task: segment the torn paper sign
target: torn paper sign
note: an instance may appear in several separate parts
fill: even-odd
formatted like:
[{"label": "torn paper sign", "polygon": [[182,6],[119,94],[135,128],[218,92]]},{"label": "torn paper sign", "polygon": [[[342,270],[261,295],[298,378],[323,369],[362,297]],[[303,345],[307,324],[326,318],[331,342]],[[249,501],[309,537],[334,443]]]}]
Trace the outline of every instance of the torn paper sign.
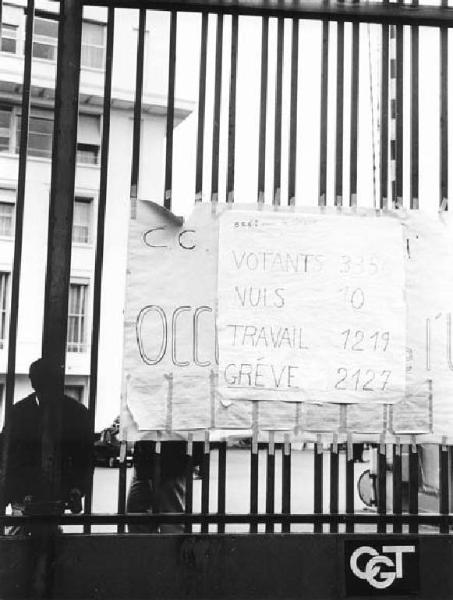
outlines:
[{"label": "torn paper sign", "polygon": [[125,414],[124,422],[128,424],[127,438],[133,439],[141,436],[140,432],[159,430],[168,431],[211,427],[215,421],[215,405],[216,343],[215,328],[218,230],[216,217],[212,215],[210,205],[196,206],[189,220],[183,225],[176,224],[150,202],[138,201],[136,217],[130,221],[127,290],[125,314],[125,336],[123,410]]},{"label": "torn paper sign", "polygon": [[404,299],[404,259],[403,230],[398,217],[266,212],[241,212],[229,211],[220,216],[218,289],[219,385],[222,396],[236,400],[311,402],[395,402],[405,394],[406,309]]},{"label": "torn paper sign", "polygon": [[[405,405],[407,412],[415,410],[417,415],[416,424],[418,430],[433,431],[437,440],[444,435],[453,440],[453,361],[452,338],[453,286],[453,217],[451,213],[444,212],[434,216],[412,211],[406,217],[406,296],[408,311],[407,376],[409,399],[414,398],[410,405]],[[404,419],[400,410],[395,412],[395,429],[405,429]],[[427,399],[432,403],[432,409],[427,409]],[[426,416],[432,414],[431,423]],[[413,422],[409,416],[408,421]]]}]

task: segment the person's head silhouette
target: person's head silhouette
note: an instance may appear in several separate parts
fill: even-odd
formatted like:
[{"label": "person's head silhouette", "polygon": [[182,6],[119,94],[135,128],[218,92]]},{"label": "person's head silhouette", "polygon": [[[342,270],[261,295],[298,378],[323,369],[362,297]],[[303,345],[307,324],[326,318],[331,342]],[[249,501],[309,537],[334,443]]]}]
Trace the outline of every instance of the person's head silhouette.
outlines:
[{"label": "person's head silhouette", "polygon": [[63,368],[54,361],[46,358],[41,358],[30,364],[29,374],[31,385],[38,395],[55,392],[55,391],[59,381],[63,376]]}]

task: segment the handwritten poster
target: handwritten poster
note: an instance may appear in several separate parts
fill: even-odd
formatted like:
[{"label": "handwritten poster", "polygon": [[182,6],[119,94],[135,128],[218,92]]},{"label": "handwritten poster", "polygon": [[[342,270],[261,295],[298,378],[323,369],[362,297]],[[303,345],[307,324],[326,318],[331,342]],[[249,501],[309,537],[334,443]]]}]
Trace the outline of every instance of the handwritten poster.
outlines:
[{"label": "handwritten poster", "polygon": [[228,211],[221,216],[219,247],[218,325],[220,368],[219,387],[223,396],[232,399],[287,401],[373,402],[392,403],[401,398],[405,391],[406,309],[404,298],[404,261],[402,229],[398,220],[392,217],[366,218],[359,216],[332,216]]},{"label": "handwritten poster", "polygon": [[453,302],[453,229],[451,216],[434,217],[401,211],[390,213],[291,210],[203,204],[197,205],[189,218],[181,224],[152,203],[139,201],[135,218],[130,221],[128,270],[124,330],[124,366],[121,421],[123,437],[130,440],[159,436],[163,439],[186,438],[190,431],[199,440],[209,431],[212,439],[235,435],[251,436],[252,431],[290,434],[293,439],[354,434],[355,439],[375,439],[383,433],[390,442],[394,435],[418,435],[421,441],[453,440],[453,368],[451,318]]}]

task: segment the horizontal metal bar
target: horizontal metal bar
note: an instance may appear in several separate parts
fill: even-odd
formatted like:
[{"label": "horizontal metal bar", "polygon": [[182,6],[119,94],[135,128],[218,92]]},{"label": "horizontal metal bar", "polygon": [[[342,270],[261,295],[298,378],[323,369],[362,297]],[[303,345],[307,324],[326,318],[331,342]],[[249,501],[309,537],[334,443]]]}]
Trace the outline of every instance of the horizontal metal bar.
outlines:
[{"label": "horizontal metal bar", "polygon": [[254,522],[261,523],[289,523],[293,524],[330,523],[334,522],[339,523],[375,524],[379,522],[405,524],[416,523],[435,526],[442,522],[453,526],[453,514],[443,515],[436,513],[419,515],[409,514],[392,514],[380,515],[376,513],[347,514],[343,513],[334,514],[326,513],[317,515],[313,514],[291,514],[287,513],[255,514],[212,513],[208,514],[165,513],[154,514],[144,513],[128,513],[130,514],[54,515],[14,516],[0,516],[0,525],[29,525],[41,523],[57,523],[67,525],[79,525],[87,523],[102,525],[132,523],[182,523],[215,523],[237,524]]},{"label": "horizontal metal bar", "polygon": [[389,4],[374,2],[346,4],[340,1],[331,1],[327,3],[323,0],[180,0],[84,0],[84,5],[112,6],[120,8],[143,8],[157,10],[173,10],[191,12],[209,11],[214,13],[231,14],[238,14],[254,16],[286,17],[291,18],[296,17],[313,20],[321,19],[346,22],[361,22],[406,25],[435,26],[453,27],[453,8],[427,5]]}]

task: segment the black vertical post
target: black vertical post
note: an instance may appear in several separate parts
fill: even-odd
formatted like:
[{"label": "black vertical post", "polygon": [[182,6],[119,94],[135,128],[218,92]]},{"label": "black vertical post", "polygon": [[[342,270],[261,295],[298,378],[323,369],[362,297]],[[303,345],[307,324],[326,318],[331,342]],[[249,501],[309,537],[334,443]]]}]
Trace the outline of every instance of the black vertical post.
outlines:
[{"label": "black vertical post", "polygon": [[[411,175],[410,184],[410,209],[419,209],[419,88],[419,30],[418,26],[411,26],[411,102],[410,106],[411,116],[411,140],[410,144],[411,152],[411,160],[410,171]],[[412,0],[412,6],[418,6],[418,0]]]},{"label": "black vertical post", "polygon": [[[207,516],[209,513],[210,482],[210,450],[209,433],[207,430],[204,445],[204,449],[201,472],[202,478],[201,503],[201,508],[202,516]],[[201,533],[208,533],[209,529],[209,524],[207,520],[203,518],[201,526]]]},{"label": "black vertical post", "polygon": [[[398,440],[393,447],[393,513],[396,515],[402,514],[402,460],[401,455],[402,447]],[[394,533],[402,533],[402,527],[401,523],[394,523],[393,530]]]},{"label": "black vertical post", "polygon": [[322,21],[322,39],[321,62],[321,72],[320,127],[320,150],[319,183],[319,195],[318,202],[319,206],[326,206],[327,202],[327,130],[328,108],[328,64],[329,42],[329,21]]},{"label": "black vertical post", "polygon": [[236,121],[236,99],[237,77],[238,45],[238,14],[233,14],[232,19],[231,50],[230,85],[229,96],[229,113],[228,136],[228,150],[227,173],[227,177],[226,198],[227,202],[232,202],[234,198],[235,164]]},{"label": "black vertical post", "polygon": [[[285,438],[282,450],[282,513],[289,516],[291,512],[291,444],[289,440],[289,435],[285,435]],[[290,533],[290,524],[288,520],[282,523],[282,533]]]},{"label": "black vertical post", "polygon": [[[92,334],[90,362],[90,390],[88,407],[91,430],[94,431],[97,388],[98,364],[99,337],[101,306],[101,294],[104,248],[104,235],[106,206],[110,126],[110,112],[112,81],[114,19],[114,8],[109,6],[108,13],[105,73],[103,107],[103,123],[101,153],[100,184],[97,224],[96,249],[94,276],[94,288]],[[85,514],[90,514],[92,506],[92,478],[89,487],[85,495],[84,508]],[[85,524],[84,529],[85,534],[90,531],[90,524]]]},{"label": "black vertical post", "polygon": [[[352,518],[354,511],[354,466],[353,447],[352,440],[348,436],[346,455],[346,513]],[[352,520],[348,520],[346,524],[346,533],[350,533],[354,532],[354,524]]]},{"label": "black vertical post", "polygon": [[[78,0],[68,0],[61,5],[58,41],[58,52],[55,100],[55,111],[50,198],[47,263],[45,290],[42,356],[52,359],[64,368],[66,356],[66,345],[68,310],[68,299],[71,261],[72,227],[76,156],[82,17],[82,2]],[[57,455],[59,436],[59,426],[58,403],[56,403],[55,420],[57,424],[54,428],[49,415],[44,414],[43,437],[43,478],[48,496],[45,500],[57,499],[59,492],[59,468]],[[62,370],[58,386],[62,396],[64,391],[64,371]]]},{"label": "black vertical post", "polygon": [[388,207],[388,116],[389,94],[389,25],[382,25],[381,42],[382,46],[381,65],[381,91],[380,114],[380,121],[381,123],[380,132],[380,206],[382,210]]},{"label": "black vertical post", "polygon": [[[186,515],[192,514],[193,510],[193,441],[193,437],[190,433],[186,446],[186,470],[185,474],[186,484],[186,496],[185,511]],[[192,524],[186,520],[184,529],[185,533],[192,533]]]},{"label": "black vertical post", "polygon": [[[250,493],[250,514],[255,516],[258,512],[258,492],[259,470],[258,472],[259,464],[259,453],[257,435],[254,431],[252,438],[250,459],[251,461]],[[250,522],[250,533],[256,533],[258,529],[256,522]]]},{"label": "black vertical post", "polygon": [[[440,122],[439,124],[440,130],[440,192],[439,205],[442,210],[448,210],[448,171],[449,167],[448,162],[448,29],[442,26],[440,29]],[[448,7],[448,0],[442,0],[442,7]]]},{"label": "black vertical post", "polygon": [[222,72],[223,36],[223,29],[224,17],[221,12],[217,17],[216,42],[215,69],[215,79],[213,125],[212,158],[211,201],[218,201],[219,185],[219,164],[220,142],[220,128],[221,106]]},{"label": "black vertical post", "polygon": [[[419,462],[417,446],[414,438],[409,447],[409,514],[418,515],[418,499],[419,477]],[[409,533],[418,533],[418,522],[411,522],[409,526]]]},{"label": "black vertical post", "polygon": [[[226,511],[226,465],[227,449],[226,442],[222,442],[219,444],[218,455],[218,514],[224,515]],[[225,522],[223,521],[218,524],[218,533],[225,533]]]},{"label": "black vertical post", "polygon": [[[314,447],[314,514],[323,514],[323,449],[321,440],[319,438]],[[315,518],[314,527],[314,533],[322,533],[323,529],[323,524]]]},{"label": "black vertical post", "polygon": [[165,180],[164,203],[165,208],[171,209],[172,198],[173,156],[173,143],[174,111],[175,81],[176,55],[177,29],[177,13],[174,9],[171,13],[170,27],[169,46],[169,69],[168,82],[167,105],[166,128],[166,157]]},{"label": "black vertical post", "polygon": [[[339,452],[337,439],[334,439],[334,441],[331,445],[330,452],[330,514],[338,514],[339,506]],[[330,533],[338,533],[338,521],[332,521],[330,525]]]},{"label": "black vertical post", "polygon": [[[377,500],[377,510],[379,515],[385,515],[387,511],[386,501],[387,483],[386,485],[387,475],[386,446],[382,440],[379,444],[377,452]],[[377,526],[378,533],[386,533],[386,524],[383,520],[379,520]]]},{"label": "black vertical post", "polygon": [[205,114],[206,90],[207,47],[208,27],[208,13],[204,12],[202,14],[200,55],[199,78],[198,107],[197,140],[196,153],[196,168],[195,201],[202,201],[203,177],[203,162],[204,140]]},{"label": "black vertical post", "polygon": [[288,189],[288,205],[295,205],[296,189],[296,168],[297,146],[297,139],[298,117],[297,111],[298,105],[298,66],[299,44],[299,20],[295,17],[292,22],[292,37],[291,60],[291,77],[290,86],[291,90],[290,103],[290,120],[289,143]]},{"label": "black vertical post", "polygon": [[266,127],[267,105],[268,68],[269,25],[269,21],[268,17],[262,17],[261,61],[261,80],[260,99],[259,136],[258,169],[258,192],[257,199],[258,203],[264,203],[266,165]]},{"label": "black vertical post", "polygon": [[281,187],[281,150],[282,128],[282,103],[283,81],[283,54],[284,32],[284,18],[279,16],[277,26],[277,50],[276,73],[275,113],[274,128],[274,175],[273,196],[272,201],[273,205],[280,205]]},{"label": "black vertical post", "polygon": [[448,514],[449,512],[449,454],[448,447],[444,439],[439,446],[439,486],[440,490],[439,501],[439,514],[445,518],[441,517],[440,528],[439,532],[444,534],[449,532]]},{"label": "black vertical post", "polygon": [[402,25],[397,25],[396,28],[396,179],[395,183],[396,191],[396,207],[403,207],[403,150],[404,146],[403,139],[403,95],[404,83],[403,79],[404,67],[404,30]]},{"label": "black vertical post", "polygon": [[337,27],[337,88],[336,111],[336,130],[335,153],[335,205],[340,207],[343,203],[343,123],[344,117],[343,113],[344,105],[344,22],[338,22]]},{"label": "black vertical post", "polygon": [[352,41],[351,82],[350,133],[350,206],[357,206],[357,171],[358,133],[358,114],[359,92],[359,63],[360,41],[360,25],[357,21],[352,24]]},{"label": "black vertical post", "polygon": [[[273,514],[275,510],[275,451],[274,432],[269,432],[269,440],[267,448],[267,466],[266,489],[266,515]],[[274,523],[266,522],[266,533],[270,533],[274,532]]]},{"label": "black vertical post", "polygon": [[146,23],[146,9],[141,9],[139,15],[139,23],[137,41],[136,64],[135,98],[134,105],[133,138],[132,158],[131,169],[131,178],[130,195],[133,203],[131,207],[132,215],[135,216],[135,205],[138,193],[140,154],[141,118],[142,106],[143,80],[144,52],[145,31]]}]

